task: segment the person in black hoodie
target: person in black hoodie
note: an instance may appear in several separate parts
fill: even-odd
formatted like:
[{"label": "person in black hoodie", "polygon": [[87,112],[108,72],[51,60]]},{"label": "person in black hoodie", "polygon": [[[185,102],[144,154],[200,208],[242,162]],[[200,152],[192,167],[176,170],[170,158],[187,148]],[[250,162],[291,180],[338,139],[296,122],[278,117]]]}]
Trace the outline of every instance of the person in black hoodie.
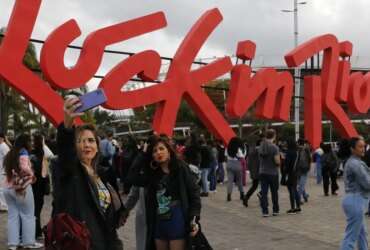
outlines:
[{"label": "person in black hoodie", "polygon": [[331,191],[332,195],[337,195],[337,191],[339,187],[336,180],[337,178],[337,174],[339,163],[339,161],[335,153],[334,153],[330,144],[325,144],[324,146],[323,144],[323,149],[324,153],[321,159],[322,165],[323,187],[324,191],[324,195],[327,196],[329,195],[329,184],[331,184]]},{"label": "person in black hoodie", "polygon": [[179,159],[166,138],[157,136],[153,136],[148,140],[149,144],[144,148],[144,152],[140,152],[133,164],[130,170],[129,179],[132,185],[145,187],[145,197],[147,229],[146,246],[146,250],[180,250],[191,249],[191,236],[195,236],[198,233],[199,227],[197,223],[200,218],[201,203],[200,198],[200,189],[196,182],[196,178],[186,163]]},{"label": "person in black hoodie", "polygon": [[124,208],[118,194],[109,183],[103,182],[99,172],[99,139],[94,126],[88,124],[75,127],[73,124],[76,117],[84,114],[74,111],[81,105],[78,98],[70,98],[65,101],[64,108],[64,123],[59,125],[57,133],[58,157],[58,163],[53,166],[59,169],[53,171],[59,175],[55,177],[57,185],[58,194],[55,194],[54,209],[53,214],[67,213],[80,222],[84,222],[90,233],[91,247],[92,250],[116,250],[123,249],[123,244],[118,238],[116,230],[123,222],[121,219],[123,216]]}]

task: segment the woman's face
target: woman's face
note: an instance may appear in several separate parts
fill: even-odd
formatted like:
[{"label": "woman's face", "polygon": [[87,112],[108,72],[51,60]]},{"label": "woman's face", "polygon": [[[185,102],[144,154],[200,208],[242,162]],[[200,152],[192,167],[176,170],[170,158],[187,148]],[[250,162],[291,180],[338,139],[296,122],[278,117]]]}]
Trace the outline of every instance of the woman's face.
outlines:
[{"label": "woman's face", "polygon": [[98,151],[98,147],[97,142],[92,131],[88,130],[83,130],[78,136],[77,140],[76,141],[76,145],[77,153],[81,161],[84,162],[91,163]]},{"label": "woman's face", "polygon": [[351,148],[352,154],[353,154],[359,157],[364,157],[365,153],[365,147],[366,145],[364,140],[361,140],[357,141],[355,148]]},{"label": "woman's face", "polygon": [[154,161],[160,164],[161,163],[163,163],[169,161],[170,157],[170,155],[169,151],[165,145],[164,143],[160,142],[153,148],[153,154],[152,154]]}]

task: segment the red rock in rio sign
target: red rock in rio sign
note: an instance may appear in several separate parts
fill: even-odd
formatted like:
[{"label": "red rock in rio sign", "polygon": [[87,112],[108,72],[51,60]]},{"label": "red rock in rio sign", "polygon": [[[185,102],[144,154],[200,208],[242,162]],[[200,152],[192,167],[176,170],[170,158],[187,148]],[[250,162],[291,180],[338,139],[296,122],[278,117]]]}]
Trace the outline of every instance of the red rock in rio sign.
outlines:
[{"label": "red rock in rio sign", "polygon": [[[233,66],[229,57],[225,57],[195,70],[191,69],[192,62],[208,37],[222,20],[222,16],[218,9],[213,9],[204,13],[187,34],[177,51],[170,66],[166,79],[160,84],[129,92],[121,91],[122,87],[135,75],[144,80],[156,80],[162,63],[157,51],[147,50],[136,54],[124,60],[117,65],[104,77],[99,86],[105,90],[108,100],[104,107],[114,110],[132,108],[152,104],[157,105],[153,123],[154,130],[171,135],[176,121],[176,117],[182,98],[186,100],[209,130],[226,143],[235,135],[225,119],[201,88],[201,84],[206,84],[231,71],[230,93],[226,105],[226,112],[232,117],[241,117],[256,101],[256,116],[266,119],[288,121],[293,89],[293,76],[288,72],[278,72],[272,68],[262,69],[252,76],[252,67],[242,64]],[[55,125],[63,121],[63,100],[54,89],[68,89],[82,87],[93,77],[100,65],[106,46],[166,27],[167,22],[163,12],[159,12],[97,30],[89,35],[85,40],[78,61],[74,67],[68,69],[64,64],[64,55],[68,45],[81,34],[78,24],[72,19],[57,28],[49,35],[41,51],[41,67],[47,82],[25,67],[22,62],[41,4],[41,0],[17,0],[2,43],[0,47],[0,74],[12,87],[16,89],[34,105]],[[305,108],[305,136],[315,148],[321,143],[322,111],[332,120],[342,136],[349,137],[358,134],[338,102],[347,101],[351,112],[366,113],[370,106],[370,73],[364,76],[360,73],[350,74],[350,63],[346,58],[352,54],[352,44],[348,42],[339,43],[334,35],[324,35],[315,38],[294,49],[285,56],[288,67],[296,67],[315,54],[324,51],[324,58],[321,76],[309,76],[304,78]],[[247,40],[238,43],[237,55],[241,60],[252,60],[257,46],[252,42]]]}]

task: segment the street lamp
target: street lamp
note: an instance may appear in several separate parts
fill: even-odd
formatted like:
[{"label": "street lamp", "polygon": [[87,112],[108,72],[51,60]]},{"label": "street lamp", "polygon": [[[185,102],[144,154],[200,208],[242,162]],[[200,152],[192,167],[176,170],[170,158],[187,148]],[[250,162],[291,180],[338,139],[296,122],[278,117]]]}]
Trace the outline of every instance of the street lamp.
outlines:
[{"label": "street lamp", "polygon": [[[300,71],[299,67],[294,68],[295,92],[294,112],[295,122],[295,139],[298,140],[300,136],[299,129],[300,131],[300,97],[299,99],[300,93]],[[298,47],[298,5],[304,5],[308,3],[306,1],[300,2],[296,0],[294,0],[294,9],[292,10],[285,9],[281,10],[282,12],[287,13],[294,13],[294,47]]]}]

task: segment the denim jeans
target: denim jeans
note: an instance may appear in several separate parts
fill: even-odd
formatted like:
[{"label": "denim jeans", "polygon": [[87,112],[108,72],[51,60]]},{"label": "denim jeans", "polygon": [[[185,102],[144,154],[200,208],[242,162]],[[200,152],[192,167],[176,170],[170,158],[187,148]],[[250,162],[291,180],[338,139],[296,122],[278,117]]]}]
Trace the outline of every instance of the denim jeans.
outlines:
[{"label": "denim jeans", "polygon": [[[31,245],[35,243],[35,227],[34,204],[34,200],[31,185],[26,188],[25,196],[16,194],[14,189],[10,188],[5,188],[4,193],[8,206],[8,246],[17,246],[21,243],[24,245]],[[20,230],[22,226],[22,234],[20,238]]]},{"label": "denim jeans", "polygon": [[7,205],[4,195],[4,187],[6,178],[5,174],[0,172],[0,209],[7,209]]},{"label": "denim jeans", "polygon": [[208,176],[210,169],[211,168],[201,168],[200,171],[201,169],[201,174],[202,188],[202,192],[204,193],[208,193],[209,189],[208,184]]},{"label": "denim jeans", "polygon": [[217,182],[216,175],[217,166],[217,162],[213,162],[211,167],[210,170],[208,178],[210,182],[210,191],[215,191],[216,189]]},{"label": "denim jeans", "polygon": [[225,180],[225,169],[224,167],[225,163],[223,162],[218,162],[217,175],[217,180],[218,182],[222,182],[222,184]]},{"label": "denim jeans", "polygon": [[316,162],[316,182],[317,184],[321,184],[322,180],[322,167],[321,162]]},{"label": "denim jeans", "polygon": [[268,191],[270,187],[272,201],[273,205],[273,212],[278,214],[279,210],[279,200],[278,196],[279,182],[279,175],[274,175],[262,174],[260,175],[261,191],[261,204],[262,212],[263,214],[267,214],[269,213],[268,208]]},{"label": "denim jeans", "polygon": [[347,226],[346,226],[344,238],[341,245],[341,250],[350,250],[355,249],[356,243],[357,241],[358,249],[361,250],[368,250],[367,235],[366,223],[364,220],[364,214],[365,210],[368,205],[368,200],[359,194],[346,194],[342,202],[342,206],[347,220]]},{"label": "denim jeans", "polygon": [[306,174],[302,174],[299,178],[298,187],[298,191],[300,199],[300,201],[303,197],[303,199],[307,199],[309,196],[307,192],[306,191],[306,185],[308,176],[307,172]]}]

